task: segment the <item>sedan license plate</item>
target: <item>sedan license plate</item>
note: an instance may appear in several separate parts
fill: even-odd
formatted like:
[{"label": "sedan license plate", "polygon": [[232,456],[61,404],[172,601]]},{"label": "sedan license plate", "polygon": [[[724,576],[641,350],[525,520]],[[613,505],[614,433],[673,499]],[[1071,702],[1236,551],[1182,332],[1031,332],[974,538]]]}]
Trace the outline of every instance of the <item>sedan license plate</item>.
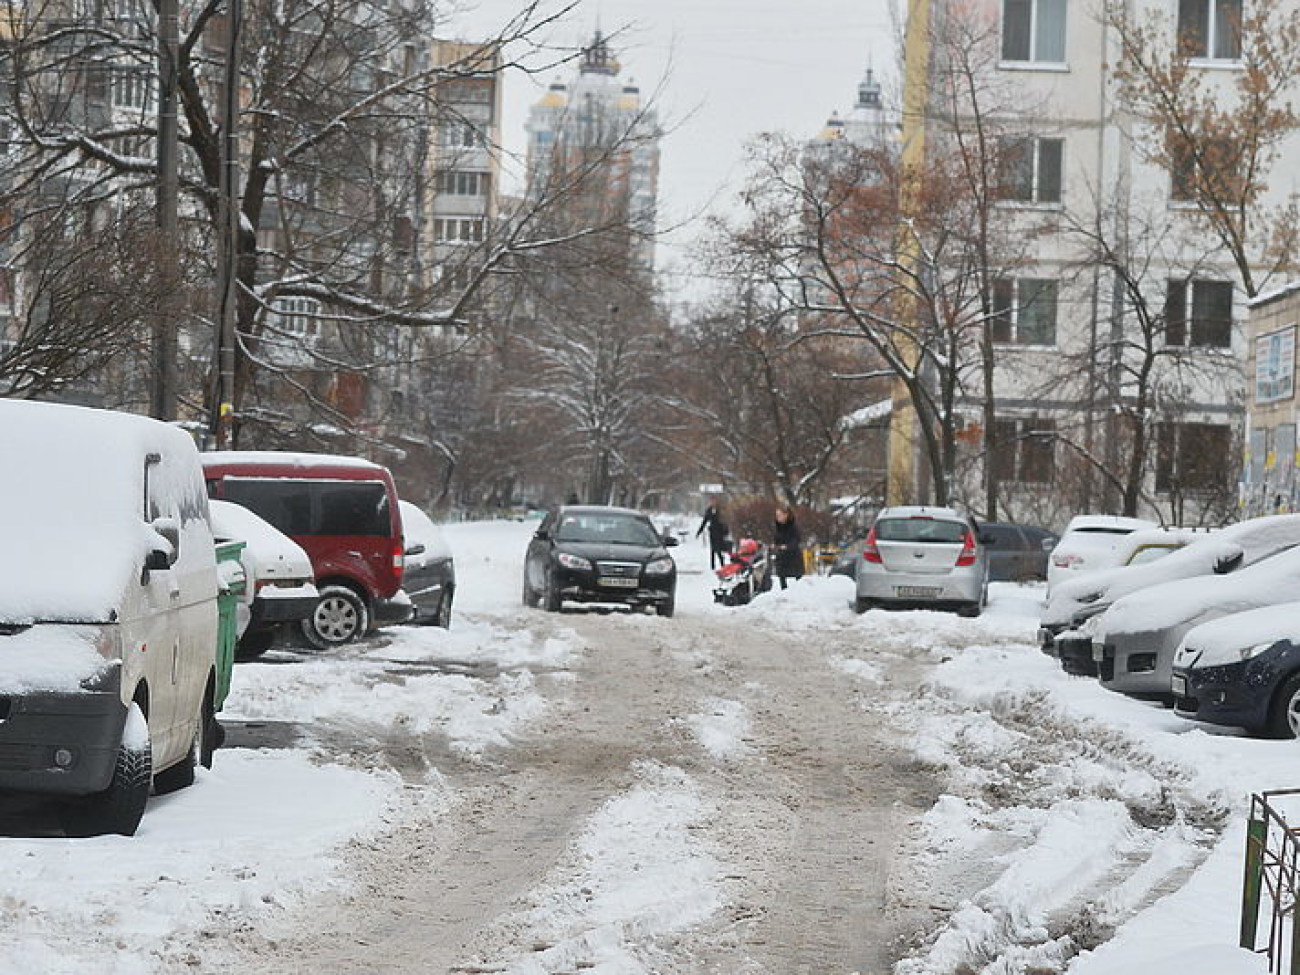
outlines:
[{"label": "sedan license plate", "polygon": [[1186,677],[1179,675],[1174,675],[1171,680],[1172,691],[1175,696],[1182,697],[1187,697],[1187,682]]},{"label": "sedan license plate", "polygon": [[898,586],[895,589],[895,593],[898,597],[907,598],[931,598],[939,596],[942,592],[942,588],[938,587]]},{"label": "sedan license plate", "polygon": [[614,588],[637,588],[638,584],[638,580],[634,578],[608,577],[601,577],[597,579],[598,585]]}]

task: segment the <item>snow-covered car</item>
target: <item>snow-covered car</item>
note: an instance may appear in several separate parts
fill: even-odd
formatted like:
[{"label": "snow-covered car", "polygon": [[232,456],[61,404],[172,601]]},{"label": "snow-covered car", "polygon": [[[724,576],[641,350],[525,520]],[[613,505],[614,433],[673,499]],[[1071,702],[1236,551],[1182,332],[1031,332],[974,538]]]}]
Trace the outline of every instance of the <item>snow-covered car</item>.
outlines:
[{"label": "snow-covered car", "polygon": [[270,648],[286,625],[300,624],[312,614],[319,599],[311,560],[301,546],[250,510],[236,503],[213,499],[209,501],[214,535],[218,541],[238,540],[246,543],[240,558],[246,579],[244,594],[237,608],[236,618],[239,637],[235,658],[243,660],[255,658]]},{"label": "snow-covered car", "polygon": [[218,621],[216,555],[198,453],[191,436],[174,426],[144,417],[77,407],[0,398],[0,540],[0,792],[46,795],[62,799],[68,832],[135,834],[150,795],[192,785],[197,764],[211,765],[215,745]]},{"label": "snow-covered car", "polygon": [[860,613],[877,606],[955,609],[964,615],[978,616],[987,602],[988,580],[988,555],[977,529],[971,518],[949,507],[901,506],[881,509],[860,551],[856,572],[855,610]]},{"label": "snow-covered car", "polygon": [[1125,693],[1167,699],[1172,697],[1172,669],[1176,650],[1189,630],[1208,621],[1250,610],[1294,601],[1300,590],[1300,548],[1294,547],[1225,576],[1213,575],[1171,581],[1148,587],[1116,600],[1094,625],[1093,652],[1103,687]]},{"label": "snow-covered car", "polygon": [[1091,514],[1074,516],[1050,554],[1047,569],[1047,585],[1049,595],[1056,586],[1067,579],[1118,564],[1117,546],[1121,539],[1135,531],[1161,527],[1154,522],[1147,520],[1120,516]]},{"label": "snow-covered car", "polygon": [[441,532],[424,511],[409,501],[399,500],[406,549],[404,563],[402,587],[415,608],[410,622],[421,624],[433,624],[446,628],[450,627],[455,588],[455,574],[453,553]]},{"label": "snow-covered car", "polygon": [[1176,712],[1182,716],[1220,725],[1243,727],[1249,732],[1283,738],[1300,737],[1300,602],[1291,602],[1235,614],[1189,629],[1176,653],[1171,680]]},{"label": "snow-covered car", "polygon": [[[1211,532],[1189,529],[1156,529],[1134,532],[1123,541],[1122,548],[1129,552],[1129,564],[1064,581],[1051,593],[1042,613],[1039,638],[1044,651],[1058,658],[1068,673],[1096,676],[1096,668],[1092,656],[1092,629],[1089,624],[1117,599],[1153,584],[1216,573],[1222,575],[1254,563],[1300,543],[1300,515],[1280,515],[1251,519]],[[1149,558],[1152,553],[1161,553],[1157,560],[1132,563],[1133,558]]]}]

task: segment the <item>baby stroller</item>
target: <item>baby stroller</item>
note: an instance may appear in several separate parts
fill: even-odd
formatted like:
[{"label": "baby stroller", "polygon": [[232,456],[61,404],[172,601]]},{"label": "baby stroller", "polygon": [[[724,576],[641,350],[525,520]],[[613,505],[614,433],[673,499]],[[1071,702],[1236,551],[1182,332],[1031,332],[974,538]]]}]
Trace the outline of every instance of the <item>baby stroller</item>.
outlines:
[{"label": "baby stroller", "polygon": [[747,604],[755,593],[767,591],[771,585],[769,554],[766,547],[752,538],[746,538],[741,540],[730,554],[727,563],[714,571],[718,581],[713,591],[715,602],[730,606]]}]

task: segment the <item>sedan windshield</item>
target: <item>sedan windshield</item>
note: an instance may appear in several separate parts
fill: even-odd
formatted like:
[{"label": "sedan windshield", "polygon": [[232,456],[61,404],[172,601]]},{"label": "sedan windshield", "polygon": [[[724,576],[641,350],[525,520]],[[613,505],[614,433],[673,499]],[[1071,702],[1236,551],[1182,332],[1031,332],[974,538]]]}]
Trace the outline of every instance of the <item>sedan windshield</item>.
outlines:
[{"label": "sedan windshield", "polygon": [[634,517],[602,513],[566,513],[562,517],[556,536],[557,541],[572,542],[619,544],[657,547],[661,543],[652,526],[647,521]]},{"label": "sedan windshield", "polygon": [[887,541],[962,544],[966,534],[966,526],[959,522],[926,518],[902,518],[900,519],[884,519],[876,523],[875,528],[877,541]]}]

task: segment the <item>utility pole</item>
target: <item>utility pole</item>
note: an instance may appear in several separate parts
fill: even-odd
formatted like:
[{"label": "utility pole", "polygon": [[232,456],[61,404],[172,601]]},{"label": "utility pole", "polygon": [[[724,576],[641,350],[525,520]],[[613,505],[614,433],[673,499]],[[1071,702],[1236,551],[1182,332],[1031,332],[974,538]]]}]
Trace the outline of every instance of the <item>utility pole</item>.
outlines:
[{"label": "utility pole", "polygon": [[[918,368],[919,351],[913,338],[919,313],[912,285],[919,263],[916,236],[910,224],[920,211],[925,157],[925,128],[929,97],[931,0],[909,0],[905,34],[900,203],[901,223],[897,231],[901,325],[913,332],[904,335],[900,329],[899,349],[902,367],[913,373]],[[893,505],[915,502],[918,493],[916,455],[918,415],[910,391],[903,379],[896,379],[893,385],[889,432],[886,504]]]},{"label": "utility pole", "polygon": [[157,130],[157,224],[159,232],[156,257],[164,290],[155,304],[152,327],[153,374],[151,386],[151,415],[157,419],[173,420],[177,413],[177,391],[178,351],[175,295],[178,275],[178,129],[177,110],[178,0],[159,0],[158,31],[159,96]]},{"label": "utility pole", "polygon": [[238,140],[237,123],[239,107],[240,57],[240,37],[242,30],[242,0],[228,0],[228,32],[225,70],[220,191],[221,201],[221,219],[218,300],[216,331],[217,377],[210,420],[218,450],[233,447],[234,393],[236,365],[236,331],[237,325],[240,210],[238,195]]}]

